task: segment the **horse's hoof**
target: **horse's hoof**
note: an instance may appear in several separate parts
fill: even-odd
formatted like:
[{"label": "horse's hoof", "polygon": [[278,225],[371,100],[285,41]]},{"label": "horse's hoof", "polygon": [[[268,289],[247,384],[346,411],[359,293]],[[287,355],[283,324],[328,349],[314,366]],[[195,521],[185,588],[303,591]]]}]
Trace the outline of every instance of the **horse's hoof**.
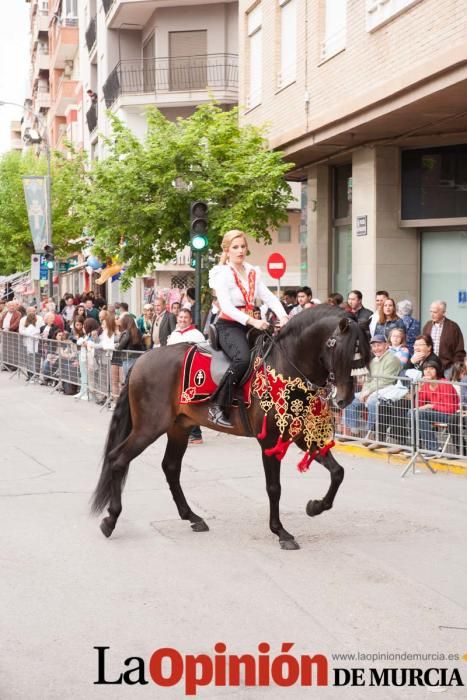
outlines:
[{"label": "horse's hoof", "polygon": [[209,527],[208,526],[205,522],[204,520],[200,520],[200,521],[192,523],[191,522],[191,527],[194,532],[204,532],[209,531]]},{"label": "horse's hoof", "polygon": [[295,539],[289,539],[287,540],[279,540],[280,545],[281,549],[286,550],[296,550],[300,549],[300,547],[298,543],[297,543]]},{"label": "horse's hoof", "polygon": [[318,500],[310,500],[307,504],[306,508],[306,512],[308,516],[313,517],[318,515],[323,512],[324,508],[322,501]]},{"label": "horse's hoof", "polygon": [[114,529],[114,526],[111,526],[108,521],[105,517],[100,524],[100,529],[106,538],[110,537]]}]

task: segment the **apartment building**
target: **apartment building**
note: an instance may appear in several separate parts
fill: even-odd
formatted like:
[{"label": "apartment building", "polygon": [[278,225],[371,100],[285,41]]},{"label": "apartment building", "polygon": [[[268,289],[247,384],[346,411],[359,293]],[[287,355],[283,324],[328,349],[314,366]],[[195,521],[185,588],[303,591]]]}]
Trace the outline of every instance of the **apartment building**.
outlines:
[{"label": "apartment building", "polygon": [[[30,77],[30,93],[26,106],[41,117],[47,125],[48,140],[51,147],[60,149],[65,139],[72,142],[79,147],[82,142],[82,132],[78,118],[78,110],[82,100],[82,93],[79,75],[79,53],[78,0],[26,0],[30,5],[31,62]],[[28,112],[25,120],[27,128],[40,126]]]},{"label": "apartment building", "polygon": [[244,123],[271,123],[270,146],[282,149],[294,165],[293,176],[302,183],[302,255],[302,282],[308,282],[316,295],[324,299],[331,290],[345,294],[352,288],[361,288],[367,305],[371,307],[376,289],[388,289],[396,299],[411,298],[423,320],[427,318],[430,300],[440,297],[448,302],[448,315],[467,329],[467,6],[462,0],[240,0],[240,79],[239,96]]}]

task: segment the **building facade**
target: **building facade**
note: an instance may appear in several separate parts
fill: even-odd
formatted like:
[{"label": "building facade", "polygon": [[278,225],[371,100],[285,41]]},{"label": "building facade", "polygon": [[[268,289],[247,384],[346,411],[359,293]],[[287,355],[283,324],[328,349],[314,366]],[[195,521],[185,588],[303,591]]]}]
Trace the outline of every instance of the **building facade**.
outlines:
[{"label": "building facade", "polygon": [[292,175],[304,185],[302,232],[307,243],[306,264],[301,270],[316,295],[324,299],[331,290],[346,294],[352,288],[362,289],[367,306],[372,306],[376,290],[386,288],[395,299],[410,298],[423,319],[427,319],[430,300],[444,298],[448,304],[448,316],[467,326],[467,4],[460,0],[263,0],[240,0],[240,101],[244,123],[271,123],[270,146],[282,149],[294,166]]}]

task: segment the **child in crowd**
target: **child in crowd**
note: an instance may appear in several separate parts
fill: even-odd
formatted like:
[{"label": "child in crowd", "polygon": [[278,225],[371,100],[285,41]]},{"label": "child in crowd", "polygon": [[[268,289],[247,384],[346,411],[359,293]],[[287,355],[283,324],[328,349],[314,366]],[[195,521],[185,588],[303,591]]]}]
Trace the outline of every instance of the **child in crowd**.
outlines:
[{"label": "child in crowd", "polygon": [[405,331],[400,328],[394,328],[389,331],[389,350],[394,353],[401,363],[401,370],[405,369],[409,361],[410,357],[409,349],[406,345],[406,338]]}]

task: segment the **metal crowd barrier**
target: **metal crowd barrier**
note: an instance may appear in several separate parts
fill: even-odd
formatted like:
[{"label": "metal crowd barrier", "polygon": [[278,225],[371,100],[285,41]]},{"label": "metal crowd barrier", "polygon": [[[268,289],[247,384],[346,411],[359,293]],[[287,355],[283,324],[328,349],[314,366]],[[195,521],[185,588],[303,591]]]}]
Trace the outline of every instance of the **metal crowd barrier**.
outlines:
[{"label": "metal crowd barrier", "polygon": [[128,370],[143,352],[120,350],[105,350],[92,342],[80,345],[69,339],[57,341],[37,336],[22,335],[15,332],[0,331],[0,364],[3,369],[9,371],[12,377],[19,374],[25,377],[28,382],[48,385],[67,394],[78,394],[85,399],[94,399],[97,403],[108,404],[117,398]]},{"label": "metal crowd barrier", "polygon": [[[356,395],[352,404],[340,411],[334,410],[337,439],[357,442],[375,450],[383,446],[391,453],[405,453],[411,457],[421,454],[421,458],[467,457],[467,386],[458,382],[449,382],[446,410],[441,413],[423,407],[429,392],[427,388],[429,384],[439,385],[443,382],[398,376],[376,381],[376,388],[363,403],[359,398],[366,385],[356,385]],[[66,393],[79,393],[85,398],[107,405],[117,398],[128,369],[143,352],[105,350],[91,343],[87,347],[79,346],[70,340],[60,341],[0,331],[0,365],[14,374],[21,374],[29,381],[50,384]]]},{"label": "metal crowd barrier", "polygon": [[[341,411],[335,411],[336,435],[340,440],[357,442],[374,450],[385,447],[389,453],[405,453],[413,457],[416,454],[424,457],[438,458],[442,457],[459,458],[467,458],[467,387],[459,382],[430,381],[424,378],[414,379],[398,375],[387,380],[377,380],[376,389],[364,401],[360,401],[360,393],[365,389],[364,385],[356,388],[356,396],[352,404]],[[436,411],[426,406],[430,396],[430,385],[438,386],[448,384],[449,388],[442,387],[446,394],[444,411]]]}]

